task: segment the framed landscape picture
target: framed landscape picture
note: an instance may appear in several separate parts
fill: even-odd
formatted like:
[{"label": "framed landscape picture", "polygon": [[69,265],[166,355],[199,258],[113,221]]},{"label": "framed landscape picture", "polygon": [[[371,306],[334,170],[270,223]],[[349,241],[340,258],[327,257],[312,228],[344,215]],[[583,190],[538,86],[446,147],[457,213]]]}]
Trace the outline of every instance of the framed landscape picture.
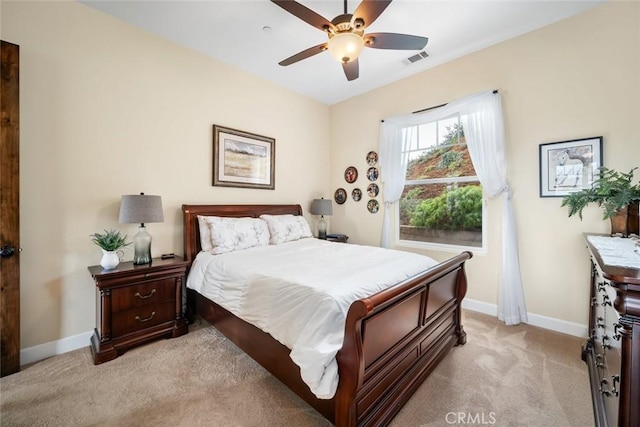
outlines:
[{"label": "framed landscape picture", "polygon": [[594,175],[597,175],[597,169],[603,166],[602,153],[603,138],[599,136],[590,138],[540,144],[539,149],[540,173],[540,197],[562,197],[572,192],[593,187]]},{"label": "framed landscape picture", "polygon": [[251,133],[219,126],[213,124],[213,185],[218,186],[269,189],[275,189],[275,139]]}]

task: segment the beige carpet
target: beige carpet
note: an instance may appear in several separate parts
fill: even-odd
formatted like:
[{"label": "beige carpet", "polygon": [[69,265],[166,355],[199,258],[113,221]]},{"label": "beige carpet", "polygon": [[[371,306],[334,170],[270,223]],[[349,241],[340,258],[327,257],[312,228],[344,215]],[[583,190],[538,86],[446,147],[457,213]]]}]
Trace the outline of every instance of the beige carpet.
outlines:
[{"label": "beige carpet", "polygon": [[[94,367],[88,347],[51,358],[24,368],[22,372],[0,379],[1,406],[0,421],[1,426],[274,426],[326,426],[330,424],[208,324],[191,326],[189,334],[179,338],[157,341],[131,350],[113,361]],[[594,424],[589,391],[587,368],[580,358],[582,340],[525,325],[506,327],[493,317],[471,312],[464,312],[464,323],[468,336],[468,344],[453,349],[391,423],[394,427],[467,425],[522,426],[588,426]]]}]

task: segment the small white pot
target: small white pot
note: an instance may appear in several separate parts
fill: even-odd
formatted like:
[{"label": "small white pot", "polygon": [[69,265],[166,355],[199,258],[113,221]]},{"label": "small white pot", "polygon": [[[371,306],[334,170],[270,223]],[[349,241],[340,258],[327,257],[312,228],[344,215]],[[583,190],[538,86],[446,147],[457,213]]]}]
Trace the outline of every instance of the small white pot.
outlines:
[{"label": "small white pot", "polygon": [[119,251],[107,251],[102,248],[103,255],[100,264],[104,269],[112,269],[116,267],[120,262],[120,257],[118,253]]}]

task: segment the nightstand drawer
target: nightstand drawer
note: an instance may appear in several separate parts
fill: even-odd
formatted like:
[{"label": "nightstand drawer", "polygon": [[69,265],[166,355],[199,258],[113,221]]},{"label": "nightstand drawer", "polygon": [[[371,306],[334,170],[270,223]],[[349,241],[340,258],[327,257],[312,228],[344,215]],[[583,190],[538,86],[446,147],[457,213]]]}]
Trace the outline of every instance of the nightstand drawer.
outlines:
[{"label": "nightstand drawer", "polygon": [[116,271],[110,274],[102,274],[97,283],[99,288],[111,288],[147,280],[160,279],[172,276],[179,277],[184,274],[184,267],[167,268],[155,270],[152,268],[144,268],[138,267],[130,271],[126,272],[120,271]]},{"label": "nightstand drawer", "polygon": [[154,326],[166,322],[174,320],[176,311],[175,308],[175,300],[171,300],[161,304],[145,306],[113,314],[112,318],[113,324],[112,323],[113,338],[115,338]]},{"label": "nightstand drawer", "polygon": [[112,310],[114,313],[151,304],[157,304],[171,299],[175,299],[175,278],[166,278],[168,279],[157,280],[137,285],[112,289]]}]

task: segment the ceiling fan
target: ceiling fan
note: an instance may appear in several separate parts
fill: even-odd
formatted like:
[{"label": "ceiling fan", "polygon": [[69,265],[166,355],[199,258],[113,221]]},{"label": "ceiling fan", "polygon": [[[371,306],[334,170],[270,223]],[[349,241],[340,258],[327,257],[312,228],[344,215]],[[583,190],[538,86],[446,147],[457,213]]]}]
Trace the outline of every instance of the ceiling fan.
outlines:
[{"label": "ceiling fan", "polygon": [[425,48],[429,38],[411,35],[392,33],[374,33],[364,34],[364,30],[375,21],[393,0],[363,0],[352,14],[347,14],[347,0],[344,0],[344,14],[337,16],[330,21],[303,5],[293,0],[270,0],[274,3],[305,22],[327,33],[329,40],[325,42],[302,51],[280,62],[279,65],[286,66],[328,50],[333,57],[341,63],[347,79],[351,81],[357,79],[359,74],[358,56],[364,47],[380,49],[409,50],[419,50]]}]

